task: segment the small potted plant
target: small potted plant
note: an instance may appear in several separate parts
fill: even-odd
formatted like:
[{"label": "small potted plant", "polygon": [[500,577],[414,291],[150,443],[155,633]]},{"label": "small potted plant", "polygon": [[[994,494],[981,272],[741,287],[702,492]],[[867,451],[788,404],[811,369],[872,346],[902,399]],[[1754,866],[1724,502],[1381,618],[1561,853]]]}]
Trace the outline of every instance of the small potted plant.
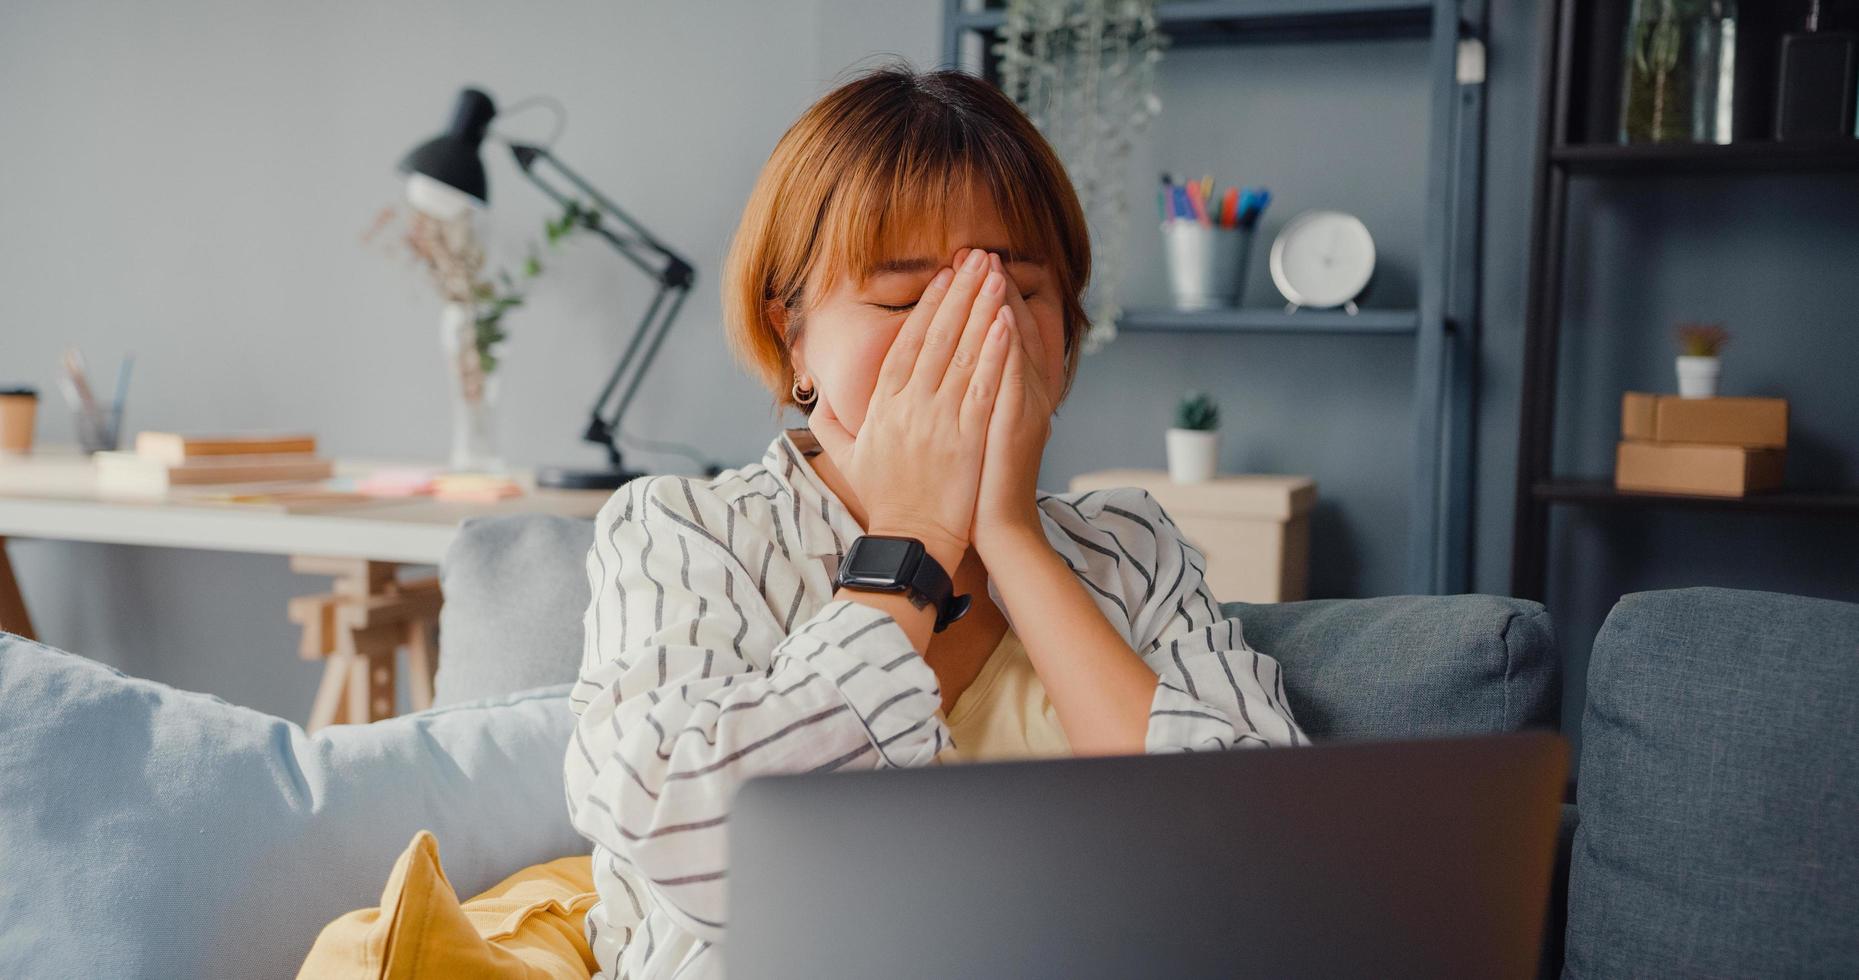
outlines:
[{"label": "small potted plant", "polygon": [[1692,323],[1679,323],[1675,330],[1681,351],[1676,359],[1679,393],[1682,398],[1707,398],[1715,396],[1721,371],[1720,351],[1729,342],[1729,332],[1720,324]]},{"label": "small potted plant", "polygon": [[1167,461],[1171,480],[1178,483],[1206,482],[1214,477],[1217,468],[1219,436],[1218,427],[1218,405],[1205,392],[1189,391],[1177,406],[1174,426],[1168,430],[1166,438]]}]

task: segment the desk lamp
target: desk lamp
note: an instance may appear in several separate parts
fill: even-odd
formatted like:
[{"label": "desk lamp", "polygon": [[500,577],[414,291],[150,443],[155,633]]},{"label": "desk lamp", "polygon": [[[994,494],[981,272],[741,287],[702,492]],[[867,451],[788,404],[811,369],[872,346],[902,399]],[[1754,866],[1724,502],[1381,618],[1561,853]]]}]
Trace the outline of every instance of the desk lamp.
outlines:
[{"label": "desk lamp", "polygon": [[[657,280],[658,287],[640,323],[594,403],[582,438],[606,449],[609,467],[599,471],[546,466],[537,473],[537,484],[550,487],[613,490],[643,473],[626,469],[618,443],[620,420],[694,281],[695,267],[646,231],[610,199],[557,159],[547,147],[510,141],[488,130],[498,111],[490,96],[474,87],[460,91],[449,129],[416,147],[399,164],[410,206],[442,220],[456,219],[471,208],[488,205],[488,183],[479,150],[487,135],[508,145],[521,172],[555,202],[567,208],[571,199],[538,172],[548,168],[593,202],[592,209],[582,204],[582,227],[605,240],[627,260]],[[629,373],[630,377],[610,411],[606,407]],[[598,218],[611,217],[624,226],[619,232]]]}]

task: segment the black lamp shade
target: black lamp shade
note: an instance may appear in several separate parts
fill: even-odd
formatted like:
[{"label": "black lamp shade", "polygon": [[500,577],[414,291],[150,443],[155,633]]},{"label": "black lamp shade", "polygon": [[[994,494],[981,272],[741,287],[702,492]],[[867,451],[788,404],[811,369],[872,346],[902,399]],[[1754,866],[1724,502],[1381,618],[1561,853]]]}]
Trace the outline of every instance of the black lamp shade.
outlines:
[{"label": "black lamp shade", "polygon": [[481,203],[488,203],[487,177],[478,151],[490,123],[496,114],[495,104],[487,94],[473,87],[460,91],[450,126],[445,133],[421,144],[405,156],[398,166],[402,174],[418,173],[456,189]]}]

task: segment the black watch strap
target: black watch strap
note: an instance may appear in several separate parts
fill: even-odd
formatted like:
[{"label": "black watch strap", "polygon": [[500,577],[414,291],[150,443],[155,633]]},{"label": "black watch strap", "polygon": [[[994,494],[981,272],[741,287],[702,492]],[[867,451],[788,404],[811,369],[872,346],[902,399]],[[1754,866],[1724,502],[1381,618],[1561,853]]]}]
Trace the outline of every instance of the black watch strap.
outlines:
[{"label": "black watch strap", "polygon": [[834,586],[869,591],[903,592],[918,609],[933,604],[937,610],[934,632],[941,632],[967,612],[972,603],[971,595],[953,595],[953,583],[948,573],[928,552],[919,539],[884,535],[863,535],[855,539],[840,563],[834,577]]}]

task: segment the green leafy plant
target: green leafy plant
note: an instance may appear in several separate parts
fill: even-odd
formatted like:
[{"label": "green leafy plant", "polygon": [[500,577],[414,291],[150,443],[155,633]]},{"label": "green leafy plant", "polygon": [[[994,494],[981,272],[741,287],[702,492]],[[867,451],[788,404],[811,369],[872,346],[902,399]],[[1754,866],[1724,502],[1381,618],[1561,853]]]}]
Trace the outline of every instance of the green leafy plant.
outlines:
[{"label": "green leafy plant", "polygon": [[[507,311],[524,305],[528,287],[544,270],[536,245],[532,241],[527,255],[519,270],[520,282],[505,269],[499,269],[495,283],[481,281],[474,286],[477,305],[475,340],[483,370],[487,373],[495,369],[497,362],[495,347],[508,337],[502,326],[502,318]],[[593,230],[599,227],[600,215],[571,197],[565,204],[559,216],[545,220],[545,237],[550,248],[554,248],[581,229]]]},{"label": "green leafy plant", "polygon": [[[544,270],[539,247],[532,241],[516,275],[501,267],[490,280],[483,277],[484,252],[468,217],[446,222],[408,208],[400,244],[431,275],[442,296],[449,302],[468,304],[476,311],[473,337],[480,373],[489,374],[498,364],[497,348],[508,336],[503,326],[503,315],[525,303],[528,290]],[[552,249],[580,229],[597,229],[600,215],[570,198],[560,215],[546,219],[544,229],[547,243]],[[366,242],[400,216],[399,210],[391,205],[383,209],[362,239]]]},{"label": "green leafy plant", "polygon": [[1729,342],[1730,334],[1721,324],[1690,322],[1677,323],[1675,330],[1681,353],[1687,356],[1716,357]]},{"label": "green leafy plant", "polygon": [[1200,391],[1189,391],[1178,404],[1175,415],[1175,428],[1210,432],[1218,428],[1219,412],[1217,403],[1205,393]]}]

